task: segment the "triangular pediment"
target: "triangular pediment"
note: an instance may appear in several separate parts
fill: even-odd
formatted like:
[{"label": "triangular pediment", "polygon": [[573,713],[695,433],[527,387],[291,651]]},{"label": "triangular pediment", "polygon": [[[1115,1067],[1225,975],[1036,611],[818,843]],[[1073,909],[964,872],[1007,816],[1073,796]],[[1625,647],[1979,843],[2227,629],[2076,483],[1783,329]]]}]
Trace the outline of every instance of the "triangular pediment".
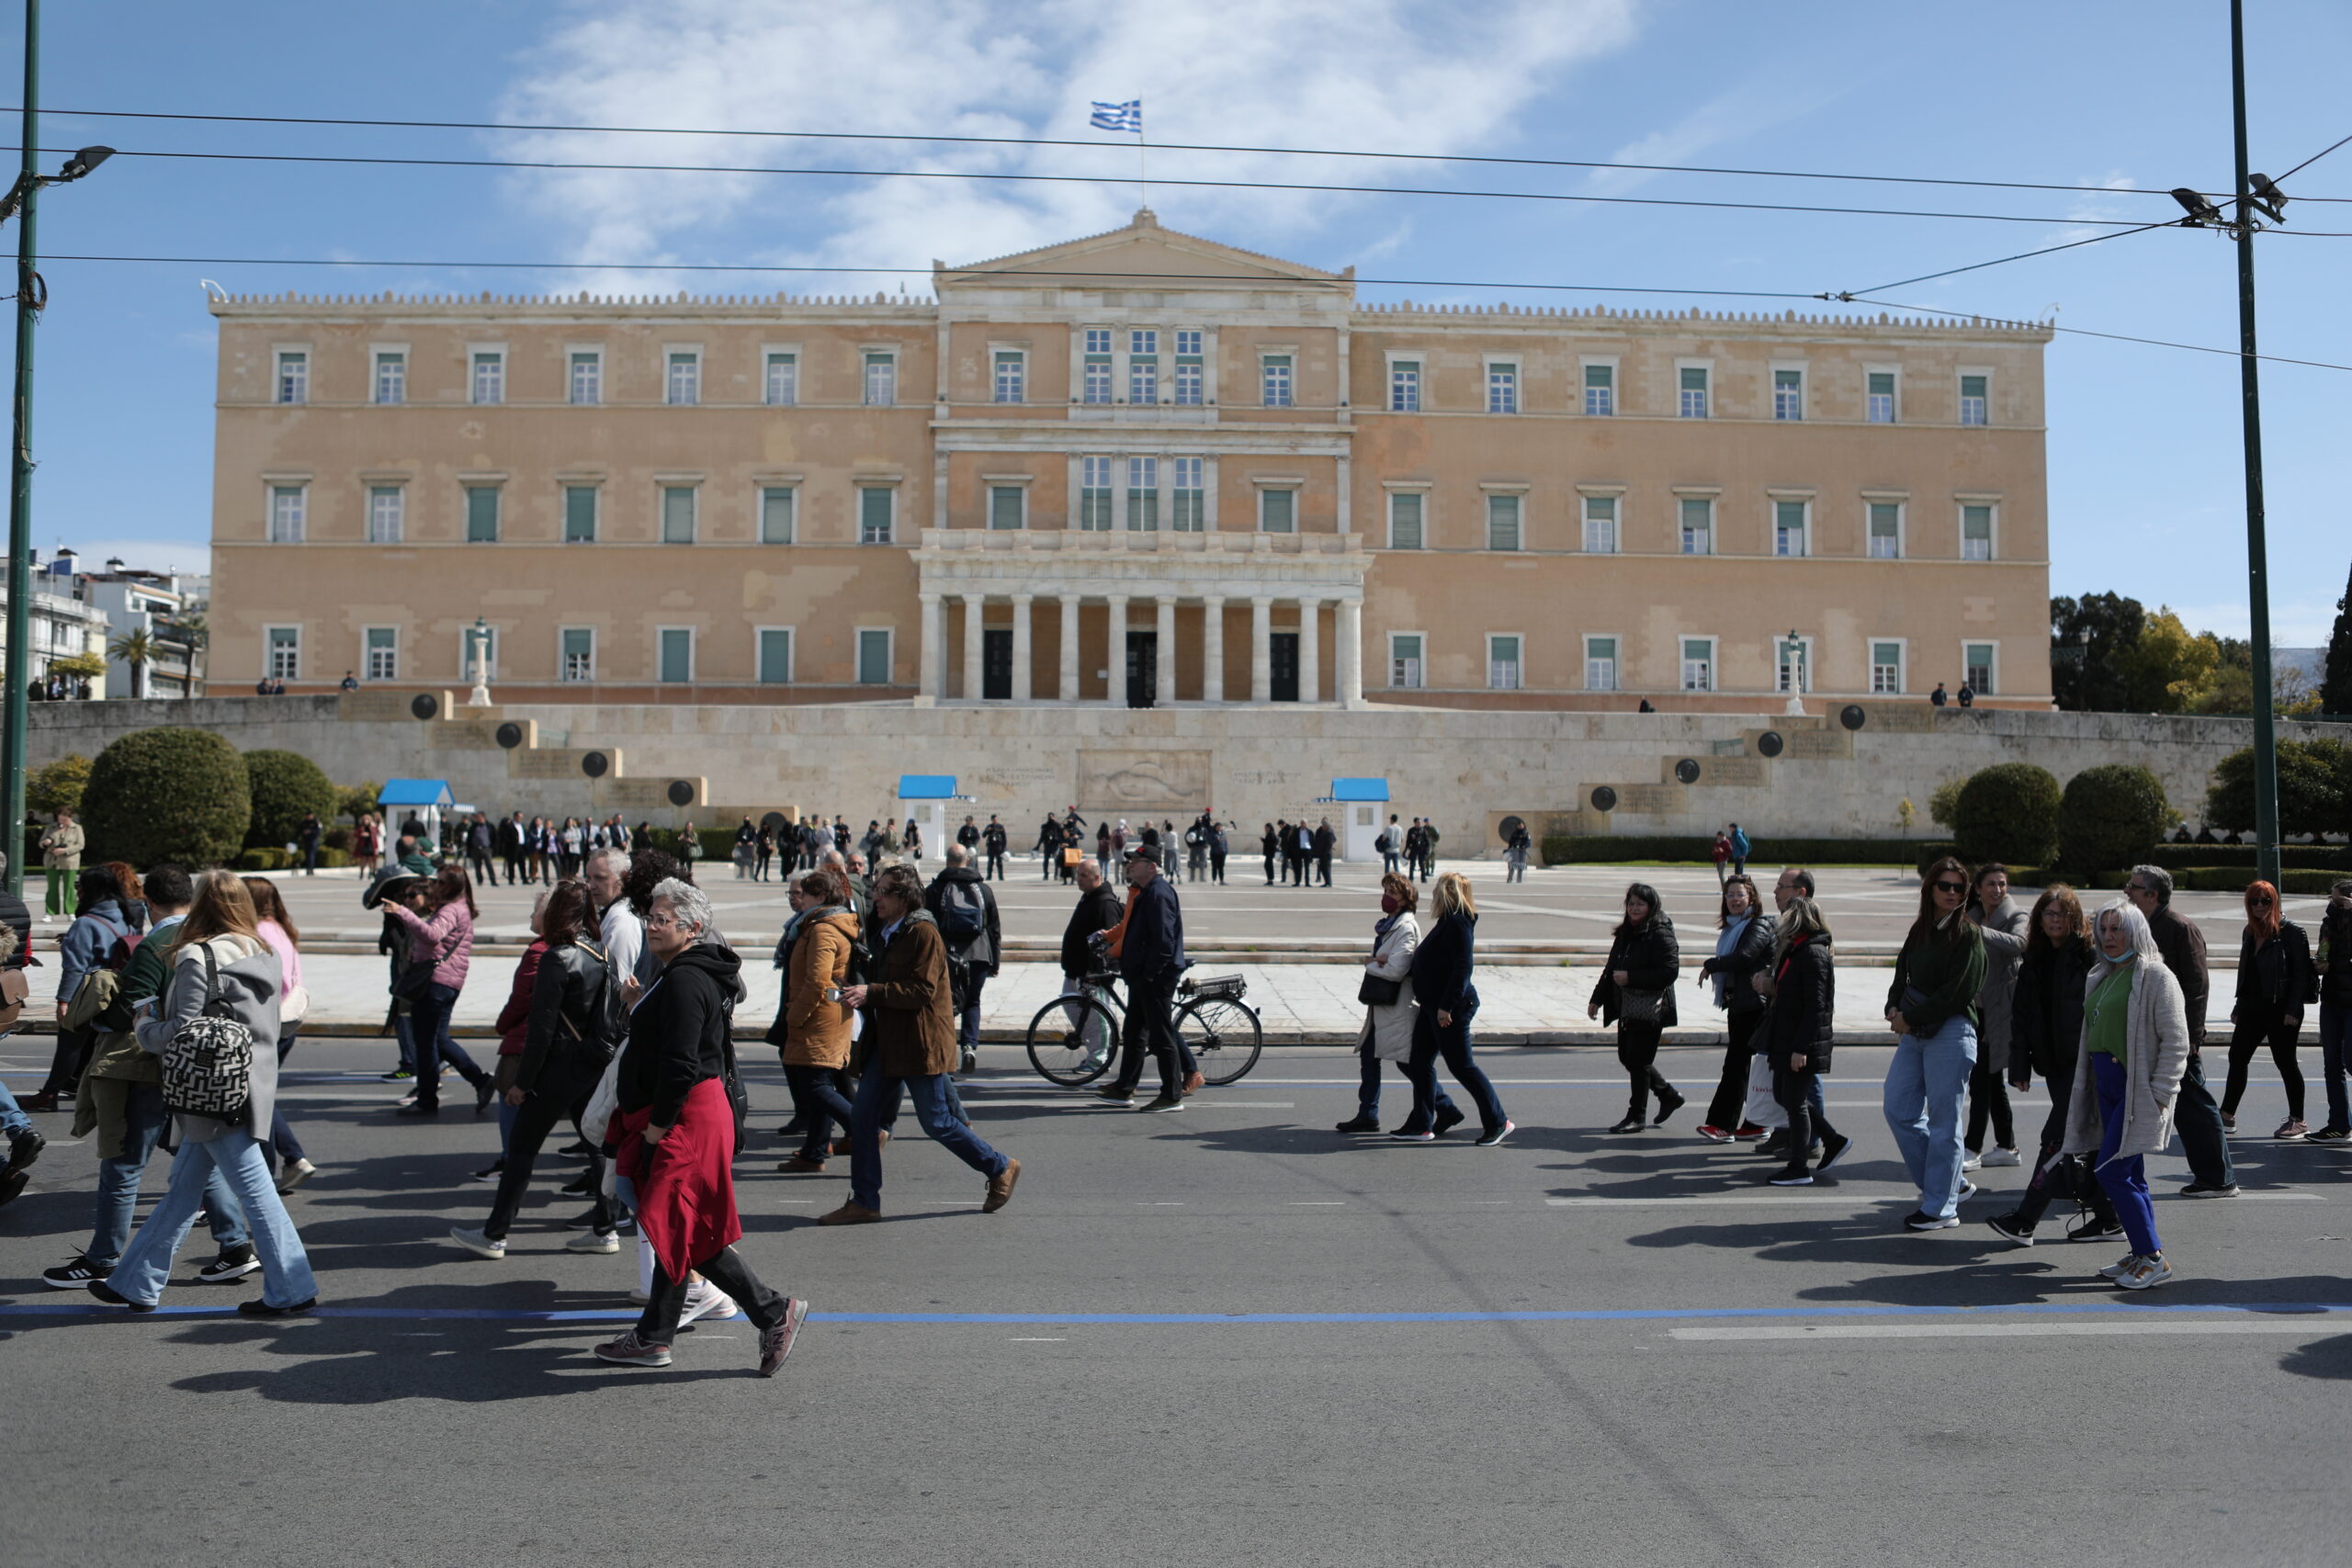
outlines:
[{"label": "triangular pediment", "polygon": [[960,266],[934,262],[934,288],[1033,285],[1041,288],[1136,287],[1160,283],[1171,288],[1273,287],[1350,288],[1353,267],[1336,274],[1163,228],[1150,209],[1143,209],[1123,229]]}]

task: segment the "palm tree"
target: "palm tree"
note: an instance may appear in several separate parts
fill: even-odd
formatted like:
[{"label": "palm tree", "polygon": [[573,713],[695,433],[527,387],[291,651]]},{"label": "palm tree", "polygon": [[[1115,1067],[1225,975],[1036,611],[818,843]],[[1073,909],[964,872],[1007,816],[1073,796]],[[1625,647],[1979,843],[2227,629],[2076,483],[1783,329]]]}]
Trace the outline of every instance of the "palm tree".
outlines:
[{"label": "palm tree", "polygon": [[143,696],[143,675],[146,665],[154,660],[157,650],[156,642],[145,629],[138,629],[115,638],[108,646],[109,656],[129,665],[130,672],[131,695],[134,699]]},{"label": "palm tree", "polygon": [[206,617],[200,614],[187,616],[158,626],[159,637],[182,647],[187,673],[183,685],[183,699],[192,699],[197,680],[197,653],[207,642],[209,632]]}]

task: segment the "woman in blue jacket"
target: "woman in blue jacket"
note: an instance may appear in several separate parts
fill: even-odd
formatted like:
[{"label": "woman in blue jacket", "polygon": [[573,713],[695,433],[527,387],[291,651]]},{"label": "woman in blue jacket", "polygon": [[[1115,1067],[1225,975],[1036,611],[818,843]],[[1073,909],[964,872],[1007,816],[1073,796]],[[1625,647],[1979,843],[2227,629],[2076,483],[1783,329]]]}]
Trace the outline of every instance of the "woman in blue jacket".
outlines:
[{"label": "woman in blue jacket", "polygon": [[1488,1078],[1473,1060],[1469,1027],[1479,1002],[1474,984],[1476,907],[1469,883],[1462,874],[1448,872],[1438,878],[1431,898],[1435,923],[1414,952],[1410,985],[1418,1005],[1413,1046],[1405,1069],[1414,1087],[1414,1105],[1408,1121],[1391,1136],[1402,1141],[1430,1142],[1464,1118],[1452,1105],[1439,1109],[1434,1061],[1442,1055],[1450,1072],[1478,1105],[1484,1131],[1476,1141],[1479,1146],[1498,1145],[1513,1129]]}]

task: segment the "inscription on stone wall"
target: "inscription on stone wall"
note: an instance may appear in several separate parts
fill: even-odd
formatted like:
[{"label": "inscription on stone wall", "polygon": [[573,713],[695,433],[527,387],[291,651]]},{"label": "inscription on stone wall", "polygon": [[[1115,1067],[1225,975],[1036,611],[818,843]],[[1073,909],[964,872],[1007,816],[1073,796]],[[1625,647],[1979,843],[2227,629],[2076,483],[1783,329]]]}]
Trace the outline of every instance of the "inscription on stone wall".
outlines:
[{"label": "inscription on stone wall", "polygon": [[[508,752],[509,776],[516,778],[544,780],[585,780],[581,762],[588,749],[540,749],[532,750],[515,750]],[[610,764],[607,778],[617,778],[622,773],[622,754],[616,750],[601,749]]]},{"label": "inscription on stone wall", "polygon": [[[668,779],[609,779],[600,782],[595,792],[598,801],[607,807],[619,809],[667,809],[670,804],[666,795]],[[707,792],[703,780],[695,779],[698,795]],[[577,774],[577,752],[573,752],[572,773]]]},{"label": "inscription on stone wall", "polygon": [[1908,734],[1932,733],[1935,728],[1935,711],[1931,706],[1921,705],[1866,705],[1866,732]]},{"label": "inscription on stone wall", "polygon": [[[414,693],[381,690],[342,694],[337,700],[337,716],[340,720],[353,722],[395,722],[413,718],[410,704]],[[447,709],[447,694],[432,694],[441,705],[441,712]]]},{"label": "inscription on stone wall", "polygon": [[1786,757],[1794,760],[1841,760],[1852,757],[1851,733],[1838,728],[1827,730],[1797,730],[1786,734]]},{"label": "inscription on stone wall", "polygon": [[484,718],[467,719],[430,721],[425,727],[428,732],[427,744],[435,749],[448,750],[496,749],[496,723]]},{"label": "inscription on stone wall", "polygon": [[1761,758],[1750,757],[1712,757],[1706,762],[1698,784],[1702,786],[1759,787],[1768,784],[1767,764]]},{"label": "inscription on stone wall", "polygon": [[1079,770],[1079,803],[1083,809],[1103,811],[1181,809],[1199,811],[1208,805],[1213,754],[1207,751],[1134,751],[1091,750],[1080,752]]},{"label": "inscription on stone wall", "polygon": [[1675,813],[1684,808],[1687,792],[1679,784],[1627,784],[1617,785],[1618,802],[1616,810],[1620,812],[1656,815]]}]

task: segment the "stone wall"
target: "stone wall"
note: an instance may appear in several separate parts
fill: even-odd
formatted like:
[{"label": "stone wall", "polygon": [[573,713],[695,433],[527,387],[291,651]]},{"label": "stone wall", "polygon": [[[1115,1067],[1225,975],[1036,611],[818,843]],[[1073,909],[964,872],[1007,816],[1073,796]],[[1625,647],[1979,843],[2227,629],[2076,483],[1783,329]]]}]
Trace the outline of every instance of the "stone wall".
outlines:
[{"label": "stone wall", "polygon": [[[1317,804],[1336,777],[1386,777],[1397,815],[1433,817],[1455,853],[1487,842],[1498,814],[1519,814],[1543,831],[1697,834],[1736,818],[1769,858],[1771,837],[1900,837],[1899,802],[1914,805],[1913,837],[1935,837],[1926,807],[1939,782],[2005,761],[2034,761],[2064,780],[2092,764],[2144,762],[2163,780],[2173,805],[2196,824],[2211,767],[2251,739],[2249,722],[2223,719],[1885,706],[1849,732],[1832,716],[1546,714],[1419,709],[1250,708],[855,705],[777,706],[558,705],[458,711],[458,718],[409,716],[414,692],[371,691],[353,697],[221,698],[33,705],[29,755],[35,766],[73,751],[92,757],[115,735],[157,724],[195,724],[222,733],[242,750],[276,746],[311,755],[340,784],[406,775],[446,778],[458,799],[494,812],[612,813],[673,823],[691,810],[703,825],[773,809],[839,811],[855,820],[901,814],[894,795],[900,773],[953,773],[980,816],[1000,812],[1023,844],[1043,813],[1076,802],[1089,817],[1184,816],[1206,807],[1242,824],[1340,813]],[[2352,737],[2352,727],[2281,724],[2281,738]],[[684,781],[692,807],[670,806],[671,784]],[[1614,809],[1595,809],[1593,793],[1613,791]],[[594,752],[606,766],[599,779],[582,771]]]}]

